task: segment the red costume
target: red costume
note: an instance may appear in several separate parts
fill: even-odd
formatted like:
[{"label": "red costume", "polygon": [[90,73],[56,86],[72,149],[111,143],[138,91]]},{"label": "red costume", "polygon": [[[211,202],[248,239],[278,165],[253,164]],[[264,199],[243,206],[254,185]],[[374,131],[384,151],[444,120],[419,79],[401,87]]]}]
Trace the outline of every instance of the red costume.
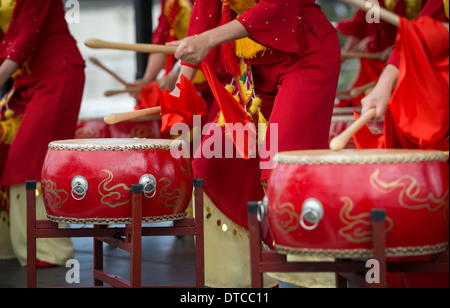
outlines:
[{"label": "red costume", "polygon": [[[370,53],[379,53],[394,45],[397,33],[397,28],[389,23],[383,21],[370,23],[366,19],[367,13],[358,8],[352,18],[346,19],[339,22],[336,28],[342,35],[355,37],[361,40],[368,39],[365,52]],[[361,58],[357,77],[352,85],[355,88],[365,85],[373,81],[377,81],[386,64],[383,61]],[[404,16],[410,19],[417,17],[421,10],[424,4],[428,0],[416,0],[412,1],[402,0],[379,0],[380,6],[387,9],[400,16]],[[366,95],[364,93],[357,97],[349,99],[341,99],[338,104],[339,107],[354,106],[360,106],[362,98]]]},{"label": "red costume", "polygon": [[[305,149],[320,149],[328,147],[329,130],[340,68],[340,48],[335,30],[314,0],[289,0],[281,2],[276,0],[242,1],[197,0],[192,13],[188,36],[198,34],[220,25],[227,6],[231,8],[231,19],[236,18],[248,31],[252,40],[263,46],[256,48],[256,53],[245,60],[250,65],[253,74],[254,92],[262,101],[261,112],[269,122],[265,143],[270,144],[272,124],[278,124],[278,134],[272,136],[278,144],[278,148],[271,151],[285,151]],[[247,227],[247,201],[262,200],[264,193],[260,182],[269,178],[272,169],[260,170],[260,158],[246,159],[207,158],[202,156],[193,160],[194,176],[205,179],[205,193],[225,215],[241,226]],[[220,47],[212,50],[206,58],[207,62],[212,63],[224,53],[220,53]],[[262,161],[268,161],[273,158],[269,154],[270,147],[264,145],[261,153]],[[208,144],[210,137],[217,137],[212,129],[204,139],[202,145]],[[224,127],[222,129],[223,138],[227,138]],[[208,150],[206,145],[202,151]]]},{"label": "red costume", "polygon": [[2,185],[12,185],[26,182],[28,180],[40,180],[42,164],[49,144],[52,140],[70,139],[74,137],[82,97],[85,78],[84,71],[85,64],[70,33],[64,17],[65,13],[62,2],[58,0],[33,1],[17,0],[14,9],[9,27],[5,34],[0,30],[0,57],[1,61],[8,59],[15,61],[22,67],[21,74],[15,77],[14,82],[15,93],[8,104],[16,114],[23,114],[23,118],[14,140],[11,145],[1,181]]}]

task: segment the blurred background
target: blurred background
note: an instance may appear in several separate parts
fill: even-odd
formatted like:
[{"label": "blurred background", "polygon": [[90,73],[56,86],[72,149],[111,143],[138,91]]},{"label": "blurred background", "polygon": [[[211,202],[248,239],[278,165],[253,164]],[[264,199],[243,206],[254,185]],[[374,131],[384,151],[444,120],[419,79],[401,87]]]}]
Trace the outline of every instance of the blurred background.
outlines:
[{"label": "blurred background", "polygon": [[[131,82],[142,76],[145,70],[147,55],[138,54],[129,51],[107,50],[97,50],[84,47],[84,41],[91,38],[96,38],[109,41],[127,43],[150,43],[152,31],[156,27],[161,8],[159,0],[79,0],[80,8],[80,18],[79,23],[69,22],[69,27],[87,64],[86,71],[86,82],[80,118],[90,118],[101,117],[112,112],[125,112],[134,109],[135,100],[127,94],[110,97],[104,97],[105,90],[122,89],[122,85],[109,75],[93,64],[87,59],[94,57],[101,61],[104,65],[117,74],[126,81]],[[354,8],[334,0],[317,0],[316,2],[321,6],[324,12],[333,23],[341,19],[352,16]],[[343,65],[338,91],[345,90],[355,74],[359,62],[355,60],[347,60]],[[68,5],[67,10],[69,14],[71,8],[66,0],[62,0]]]}]

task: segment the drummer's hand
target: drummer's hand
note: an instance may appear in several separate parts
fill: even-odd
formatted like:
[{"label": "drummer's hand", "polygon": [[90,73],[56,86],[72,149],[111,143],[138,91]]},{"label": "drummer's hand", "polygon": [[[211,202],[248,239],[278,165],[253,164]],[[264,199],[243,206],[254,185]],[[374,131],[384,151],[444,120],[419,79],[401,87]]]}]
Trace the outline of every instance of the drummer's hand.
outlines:
[{"label": "drummer's hand", "polygon": [[209,47],[209,43],[206,35],[198,35],[184,38],[184,39],[167,43],[167,45],[174,46],[178,46],[177,50],[174,57],[180,60],[191,64],[196,65],[203,61],[206,56],[212,47]]},{"label": "drummer's hand", "polygon": [[371,92],[371,93],[364,97],[361,101],[362,108],[361,113],[362,114],[366,113],[369,109],[374,108],[376,109],[376,114],[375,119],[379,119],[383,118],[387,110],[391,95],[390,92],[386,91],[386,90],[376,86]]},{"label": "drummer's hand", "polygon": [[[149,83],[143,79],[138,79],[140,80],[136,80],[134,83],[130,83],[126,86],[129,88],[133,88],[138,87],[142,88],[148,85]],[[131,96],[137,100],[141,99],[140,98],[140,92],[131,92],[130,95]]]},{"label": "drummer's hand", "polygon": [[399,71],[397,67],[393,65],[388,64],[381,74],[379,79],[375,87],[370,94],[361,100],[362,108],[362,113],[366,112],[371,108],[376,108],[376,114],[375,119],[381,119],[385,114],[388,108],[392,93],[396,85],[397,80]]},{"label": "drummer's hand", "polygon": [[165,90],[167,89],[171,90],[174,89],[177,81],[178,76],[178,72],[176,71],[171,71],[169,74],[163,77],[157,81],[158,85],[161,90]]}]

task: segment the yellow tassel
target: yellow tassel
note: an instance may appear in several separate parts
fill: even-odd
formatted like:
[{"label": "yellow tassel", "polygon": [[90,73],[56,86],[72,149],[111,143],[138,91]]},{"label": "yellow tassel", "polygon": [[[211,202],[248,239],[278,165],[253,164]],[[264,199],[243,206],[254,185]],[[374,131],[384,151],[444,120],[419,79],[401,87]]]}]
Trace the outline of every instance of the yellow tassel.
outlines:
[{"label": "yellow tassel", "polygon": [[263,46],[248,38],[242,38],[244,39],[237,40],[235,43],[235,54],[239,57],[243,57],[247,59],[251,59],[256,57],[258,53],[266,50],[267,48]]},{"label": "yellow tassel", "polygon": [[4,115],[6,119],[8,119],[14,116],[14,111],[10,109],[9,109],[5,111]]},{"label": "yellow tassel", "polygon": [[257,107],[261,106],[262,101],[261,98],[257,97],[255,97],[252,102],[253,105]]},{"label": "yellow tassel", "polygon": [[250,107],[250,111],[253,115],[254,114],[258,113],[259,109],[257,106],[253,105]]},{"label": "yellow tassel", "polygon": [[240,103],[240,98],[237,94],[235,97],[234,95],[235,100],[239,103]]},{"label": "yellow tassel", "polygon": [[266,136],[268,128],[268,122],[265,118],[263,114],[259,111],[258,116],[258,124],[259,122],[258,129],[258,146],[261,148],[263,146]]},{"label": "yellow tassel", "polygon": [[227,91],[231,93],[231,94],[235,92],[235,87],[233,85],[229,84],[230,85],[226,85],[225,89],[226,87]]},{"label": "yellow tassel", "polygon": [[217,123],[220,127],[224,127],[225,125],[225,121],[222,111],[221,113],[220,111],[219,116]]},{"label": "yellow tassel", "polygon": [[23,115],[19,115],[21,116],[10,118],[4,121],[0,121],[0,144],[4,144],[8,145],[12,144],[12,140],[13,141],[19,127],[21,121],[23,117]]}]

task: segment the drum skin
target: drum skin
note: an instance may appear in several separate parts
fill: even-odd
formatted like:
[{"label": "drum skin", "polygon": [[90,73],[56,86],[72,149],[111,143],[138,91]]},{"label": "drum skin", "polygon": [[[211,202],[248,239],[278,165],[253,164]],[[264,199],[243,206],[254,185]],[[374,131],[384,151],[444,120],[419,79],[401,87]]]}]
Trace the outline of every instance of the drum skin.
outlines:
[{"label": "drum skin", "polygon": [[[371,257],[372,242],[371,217],[371,209],[386,209],[386,256],[405,256],[424,255],[443,251],[448,247],[449,233],[449,168],[446,155],[439,151],[405,150],[354,150],[348,149],[337,152],[326,150],[303,151],[279,153],[276,159],[277,165],[272,174],[267,188],[268,208],[268,218],[276,249],[281,253],[288,254],[344,258],[351,257]],[[323,206],[323,217],[316,225],[302,217],[304,203],[308,200],[318,201]],[[299,224],[301,217],[306,228]]]},{"label": "drum skin", "polygon": [[[124,223],[129,223],[131,216],[131,184],[138,184],[143,175],[153,175],[156,183],[155,193],[143,197],[143,221],[150,222],[175,220],[184,218],[190,201],[193,187],[192,169],[189,160],[183,157],[177,158],[172,156],[171,149],[180,150],[184,143],[180,141],[157,139],[85,139],[50,142],[42,171],[42,189],[46,208],[49,219],[56,222],[105,224]],[[88,183],[87,191],[83,194],[72,191],[72,179],[82,176]]]}]

